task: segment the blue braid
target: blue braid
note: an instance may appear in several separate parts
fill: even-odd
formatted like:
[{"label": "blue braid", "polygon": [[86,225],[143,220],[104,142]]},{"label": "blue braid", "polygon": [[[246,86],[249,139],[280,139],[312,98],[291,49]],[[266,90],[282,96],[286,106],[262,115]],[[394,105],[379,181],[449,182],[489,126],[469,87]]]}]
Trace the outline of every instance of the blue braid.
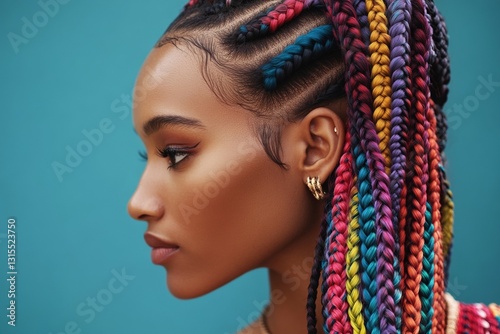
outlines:
[{"label": "blue braid", "polygon": [[266,64],[262,66],[262,72],[264,80],[264,86],[266,90],[271,91],[277,88],[278,83],[283,81],[291,75],[296,70],[306,63],[317,58],[326,52],[330,50],[335,46],[333,36],[333,25],[322,25],[312,30],[306,34],[298,37],[294,43],[286,47],[282,53],[272,59]]},{"label": "blue braid", "polygon": [[420,333],[426,334],[430,334],[432,329],[432,320],[434,312],[433,304],[434,294],[433,290],[434,286],[434,256],[435,258],[434,249],[434,226],[432,222],[432,207],[428,201],[426,205],[424,232],[423,261],[422,279],[420,286],[420,295],[422,307],[421,312]]},{"label": "blue braid", "polygon": [[373,202],[372,189],[369,174],[369,170],[366,157],[362,151],[359,143],[353,144],[355,164],[358,174],[357,178],[359,194],[359,229],[361,261],[361,279],[362,283],[361,290],[361,297],[364,305],[363,310],[365,318],[365,325],[368,333],[379,334],[380,330],[377,300],[377,283],[376,279],[377,273],[377,249],[375,219],[375,211]]},{"label": "blue braid", "polygon": [[[252,33],[256,35],[257,36],[262,36],[267,34],[269,29],[269,26],[265,24],[261,23],[257,23],[254,28],[253,26]],[[250,30],[248,25],[244,25],[240,27],[240,35],[238,36],[244,36],[248,34]],[[245,39],[242,38],[244,37],[238,37],[238,41],[240,42]]]}]

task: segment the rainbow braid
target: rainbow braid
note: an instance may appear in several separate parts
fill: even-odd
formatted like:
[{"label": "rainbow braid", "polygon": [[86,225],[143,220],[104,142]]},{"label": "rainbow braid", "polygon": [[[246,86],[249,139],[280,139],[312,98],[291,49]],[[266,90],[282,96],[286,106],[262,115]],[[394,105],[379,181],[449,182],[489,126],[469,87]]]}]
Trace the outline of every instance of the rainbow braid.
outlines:
[{"label": "rainbow braid", "polygon": [[332,201],[332,220],[327,229],[327,238],[325,246],[325,257],[328,261],[325,266],[323,274],[323,303],[326,322],[324,327],[326,332],[353,333],[348,320],[348,308],[346,286],[347,277],[346,268],[347,238],[348,232],[347,219],[349,208],[349,192],[352,186],[353,179],[352,168],[352,159],[350,151],[350,141],[347,140],[344,147],[344,153],[341,159],[342,162],[336,170],[335,184]]},{"label": "rainbow braid", "polygon": [[[396,332],[395,323],[394,286],[393,282],[394,276],[394,230],[392,224],[392,215],[389,191],[389,182],[384,165],[384,159],[380,151],[378,143],[379,142],[371,116],[371,106],[373,106],[369,92],[369,80],[370,66],[367,60],[367,51],[362,39],[359,24],[356,19],[355,9],[350,1],[329,2],[331,9],[333,23],[336,28],[341,46],[346,56],[345,62],[347,67],[346,74],[346,86],[349,106],[348,115],[350,119],[357,120],[351,130],[353,140],[360,143],[363,153],[354,146],[354,155],[356,160],[366,153],[366,162],[370,168],[371,189],[366,189],[374,195],[362,194],[362,187],[358,186],[360,193],[360,204],[364,202],[367,195],[374,200],[376,240],[370,240],[378,243],[375,262],[372,253],[370,261],[376,268],[376,302],[369,300],[370,305],[364,310],[368,312],[367,328],[370,333],[369,325],[373,325],[373,331]],[[361,132],[365,134],[363,139],[358,136]],[[358,183],[363,183],[362,179],[358,177]],[[360,209],[360,218],[363,218],[363,213]],[[375,308],[375,313],[371,312]]]},{"label": "rainbow braid", "polygon": [[[391,56],[394,56],[391,51],[392,43],[392,37],[389,33],[388,24],[388,19],[385,13],[387,8],[383,0],[366,0],[366,8],[370,31],[370,42],[369,47],[371,64],[372,80],[372,94],[374,101],[374,107],[373,116],[380,141],[379,145],[382,153],[385,159],[385,170],[388,175],[391,175],[391,159],[394,154],[394,148],[389,144],[393,144],[391,133],[394,117],[392,113],[392,95],[391,77],[392,73],[391,68]],[[394,269],[394,277],[393,281],[395,292],[394,297],[396,324],[396,328],[400,328],[401,318],[401,291],[400,287],[401,279],[401,275],[399,267],[399,261],[395,254],[393,263]],[[392,210],[395,245],[397,245],[399,239],[397,233],[397,217],[398,213]],[[391,196],[391,206],[398,205]],[[391,180],[391,194],[392,194],[393,183]],[[394,16],[391,23],[394,23]],[[388,15],[392,13],[389,10]]]},{"label": "rainbow braid", "polygon": [[359,271],[360,269],[360,250],[359,223],[358,216],[359,218],[358,208],[359,202],[358,191],[355,186],[357,180],[354,180],[352,189],[351,190],[351,198],[349,214],[349,227],[347,244],[348,250],[346,257],[347,275],[346,287],[347,295],[347,299],[349,306],[348,312],[351,324],[353,330],[353,334],[366,334],[366,329],[363,317],[363,305],[361,301],[359,292],[361,280]]},{"label": "rainbow braid", "polygon": [[[254,99],[237,95],[247,106],[264,109],[270,114],[280,105],[278,118],[299,119],[312,106],[324,106],[340,96],[337,88],[342,86],[347,99],[347,131],[341,159],[327,181],[330,190],[326,200],[324,217],[315,251],[307,302],[307,333],[317,333],[316,300],[321,279],[321,299],[325,333],[445,333],[449,322],[461,332],[479,333],[489,326],[491,333],[496,333],[494,309],[476,305],[453,304],[458,312],[453,323],[445,294],[453,236],[453,201],[445,171],[446,118],[442,108],[447,99],[450,75],[447,32],[443,19],[432,0],[283,0],[269,8],[266,3],[257,1],[191,0],[186,7],[195,7],[185,16],[196,19],[195,9],[200,9],[200,22],[218,21],[233,27],[230,35],[215,40],[228,50],[227,55],[235,54],[235,58],[227,61],[230,75],[249,74],[248,86],[238,77],[234,81],[248,95],[255,95]],[[304,20],[304,28],[289,23],[313,7],[324,9],[330,22],[317,16],[317,10],[308,12],[312,20]],[[326,69],[338,62],[338,47],[342,53],[345,80],[340,80]],[[280,31],[286,38],[294,36],[293,44],[263,40],[265,36]],[[246,16],[252,8],[256,16],[243,25],[238,21],[237,8],[241,5]],[[235,20],[226,20],[222,13],[233,11]],[[239,59],[249,59],[248,66],[241,66]],[[224,70],[225,59],[217,64]],[[266,48],[263,54],[258,53],[259,47]],[[278,44],[282,51],[274,52]],[[287,29],[297,35],[288,35]]]}]

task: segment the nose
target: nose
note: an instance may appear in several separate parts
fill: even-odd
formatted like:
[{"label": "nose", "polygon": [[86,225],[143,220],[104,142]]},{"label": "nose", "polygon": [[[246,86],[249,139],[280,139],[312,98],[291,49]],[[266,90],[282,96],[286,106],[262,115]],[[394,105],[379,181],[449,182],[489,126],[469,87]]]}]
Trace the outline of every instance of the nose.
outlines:
[{"label": "nose", "polygon": [[144,174],[135,192],[130,199],[128,203],[127,208],[129,214],[133,219],[146,221],[149,222],[161,219],[164,213],[164,205],[160,197],[156,195],[153,186],[148,184],[144,178]]}]

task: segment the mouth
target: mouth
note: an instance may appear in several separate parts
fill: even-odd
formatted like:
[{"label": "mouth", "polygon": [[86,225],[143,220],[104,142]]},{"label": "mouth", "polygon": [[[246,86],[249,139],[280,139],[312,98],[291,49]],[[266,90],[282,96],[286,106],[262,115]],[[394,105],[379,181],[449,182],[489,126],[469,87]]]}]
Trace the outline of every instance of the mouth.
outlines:
[{"label": "mouth", "polygon": [[144,239],[149,246],[153,248],[151,254],[151,259],[154,264],[165,264],[168,259],[175,253],[179,250],[179,246],[169,241],[155,235],[150,232],[146,232],[144,235]]}]

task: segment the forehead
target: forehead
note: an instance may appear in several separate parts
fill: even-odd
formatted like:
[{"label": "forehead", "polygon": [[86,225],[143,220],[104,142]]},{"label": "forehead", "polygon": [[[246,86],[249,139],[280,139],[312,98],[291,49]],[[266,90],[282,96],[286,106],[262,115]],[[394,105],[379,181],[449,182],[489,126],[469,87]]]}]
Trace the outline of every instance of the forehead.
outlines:
[{"label": "forehead", "polygon": [[135,84],[133,98],[134,126],[139,133],[141,131],[142,124],[146,118],[172,113],[178,113],[182,110],[196,109],[199,103],[197,101],[203,97],[211,98],[207,91],[208,87],[205,82],[200,72],[200,62],[193,53],[186,49],[176,47],[171,44],[167,44],[162,47],[153,49],[146,59],[139,73]]},{"label": "forehead", "polygon": [[159,48],[154,48],[147,57],[139,73],[134,89],[133,121],[134,127],[139,135],[144,135],[142,127],[151,118],[164,115],[181,116],[198,119],[204,123],[227,122],[243,113],[248,117],[248,112],[240,107],[236,106],[230,106],[220,101],[205,80],[201,70],[212,66],[210,62],[203,64],[200,56],[187,47],[166,44]]}]

